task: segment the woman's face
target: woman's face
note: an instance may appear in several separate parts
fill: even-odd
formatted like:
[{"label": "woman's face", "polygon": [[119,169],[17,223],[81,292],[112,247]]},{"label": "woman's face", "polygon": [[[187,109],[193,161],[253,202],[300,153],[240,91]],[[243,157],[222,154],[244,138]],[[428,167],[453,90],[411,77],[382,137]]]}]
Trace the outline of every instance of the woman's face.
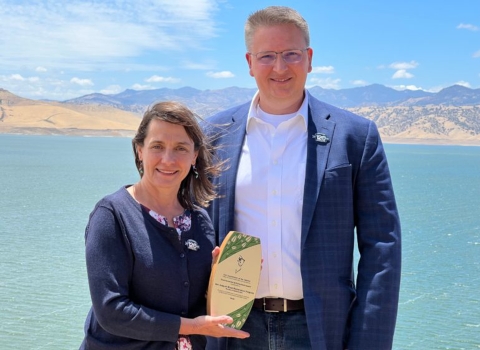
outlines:
[{"label": "woman's face", "polygon": [[198,153],[195,149],[193,140],[189,138],[183,126],[158,120],[152,120],[148,128],[147,136],[144,141],[144,145],[138,148],[138,154],[139,158],[143,163],[143,174],[142,181],[147,181],[149,185],[159,189],[173,189],[178,191],[181,183],[188,174],[191,168],[195,163]]}]

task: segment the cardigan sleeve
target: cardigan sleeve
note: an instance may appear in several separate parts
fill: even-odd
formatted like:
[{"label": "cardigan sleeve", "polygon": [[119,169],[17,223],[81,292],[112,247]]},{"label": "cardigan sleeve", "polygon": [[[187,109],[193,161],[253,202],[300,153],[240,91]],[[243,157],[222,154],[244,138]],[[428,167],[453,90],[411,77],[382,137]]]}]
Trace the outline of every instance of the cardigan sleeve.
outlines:
[{"label": "cardigan sleeve", "polygon": [[118,336],[140,340],[151,341],[164,341],[173,342],[177,341],[180,325],[180,316],[162,312],[137,304],[130,299],[129,284],[133,270],[134,258],[127,236],[123,231],[123,227],[112,209],[98,204],[90,216],[85,235],[86,249],[86,260],[88,279],[94,313],[101,327],[110,333]]}]

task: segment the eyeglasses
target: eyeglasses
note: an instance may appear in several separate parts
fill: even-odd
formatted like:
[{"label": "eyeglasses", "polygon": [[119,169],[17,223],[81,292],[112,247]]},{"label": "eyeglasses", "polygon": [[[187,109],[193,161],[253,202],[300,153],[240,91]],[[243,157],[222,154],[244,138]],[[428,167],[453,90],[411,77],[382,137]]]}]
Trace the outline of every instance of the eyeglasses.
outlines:
[{"label": "eyeglasses", "polygon": [[280,52],[271,51],[267,51],[259,52],[255,54],[249,53],[252,57],[253,55],[261,65],[273,65],[276,60],[278,54],[280,54],[285,63],[290,64],[298,63],[302,60],[303,56],[303,52],[308,50],[308,48],[304,48],[306,49],[287,50]]}]

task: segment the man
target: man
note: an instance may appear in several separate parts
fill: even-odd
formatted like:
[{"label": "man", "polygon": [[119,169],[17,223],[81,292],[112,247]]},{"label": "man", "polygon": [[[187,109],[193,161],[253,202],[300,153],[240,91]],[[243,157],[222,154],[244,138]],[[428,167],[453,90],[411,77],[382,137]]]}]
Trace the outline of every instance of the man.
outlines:
[{"label": "man", "polygon": [[[259,90],[251,102],[218,114],[207,120],[205,130],[216,139],[219,157],[227,160],[228,168],[216,181],[220,196],[208,209],[214,224],[219,244],[231,229],[257,236],[261,239],[263,259],[260,283],[250,316],[242,329],[250,333],[250,338],[241,340],[231,339],[211,340],[210,349],[307,349],[322,350],[347,349],[384,350],[392,347],[398,302],[401,264],[400,225],[387,162],[377,128],[372,121],[318,101],[305,88],[307,75],[312,69],[313,50],[309,46],[308,24],[295,10],[285,7],[274,6],[252,13],[245,25],[246,56],[251,76],[255,78]],[[356,281],[353,270],[355,232],[360,256]]]}]

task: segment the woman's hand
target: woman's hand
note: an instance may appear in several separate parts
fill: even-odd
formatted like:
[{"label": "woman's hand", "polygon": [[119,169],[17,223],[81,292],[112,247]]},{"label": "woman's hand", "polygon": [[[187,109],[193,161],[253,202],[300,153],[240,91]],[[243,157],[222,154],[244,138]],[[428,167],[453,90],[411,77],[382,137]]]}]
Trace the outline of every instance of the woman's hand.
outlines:
[{"label": "woman's hand", "polygon": [[179,334],[185,335],[196,334],[215,337],[230,337],[243,339],[250,337],[249,333],[226,326],[227,324],[231,324],[234,320],[229,316],[199,316],[193,319],[181,318]]}]

